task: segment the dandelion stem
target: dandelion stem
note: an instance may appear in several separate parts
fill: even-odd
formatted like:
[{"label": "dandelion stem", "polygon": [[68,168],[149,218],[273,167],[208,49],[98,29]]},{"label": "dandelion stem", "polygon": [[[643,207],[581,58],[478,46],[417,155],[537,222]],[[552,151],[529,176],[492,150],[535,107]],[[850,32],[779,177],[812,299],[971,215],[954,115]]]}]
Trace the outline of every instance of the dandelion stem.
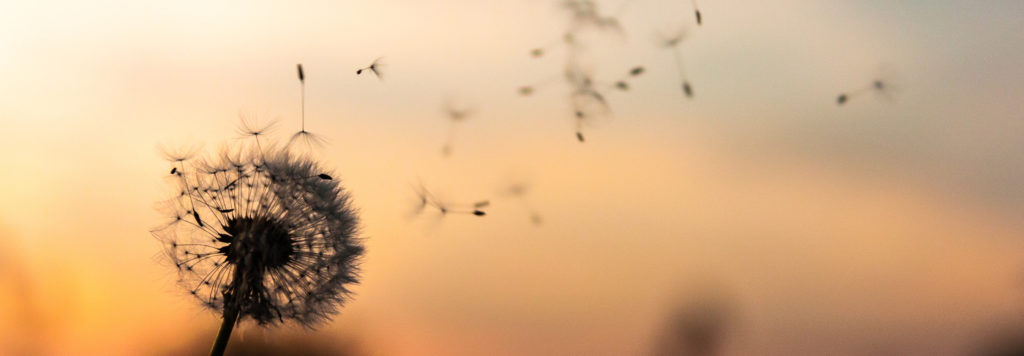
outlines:
[{"label": "dandelion stem", "polygon": [[211,356],[222,356],[224,353],[232,331],[238,316],[237,308],[226,308],[225,311],[223,321],[210,353]]}]

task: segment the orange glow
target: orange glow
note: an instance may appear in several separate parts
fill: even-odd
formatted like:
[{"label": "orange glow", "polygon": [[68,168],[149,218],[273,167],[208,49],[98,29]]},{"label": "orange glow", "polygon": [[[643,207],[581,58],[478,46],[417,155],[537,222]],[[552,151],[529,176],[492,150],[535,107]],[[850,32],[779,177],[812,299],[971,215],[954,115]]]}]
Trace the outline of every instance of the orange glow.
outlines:
[{"label": "orange glow", "polygon": [[[1019,325],[1024,244],[1018,177],[1024,179],[1024,161],[1019,159],[1023,47],[985,41],[998,29],[1014,29],[1016,1],[996,2],[990,19],[970,18],[961,22],[953,45],[934,28],[967,5],[803,1],[717,3],[701,0],[702,26],[692,24],[690,2],[634,1],[621,9],[622,35],[588,34],[588,62],[597,77],[611,80],[640,64],[646,69],[626,91],[608,94],[612,114],[586,128],[587,142],[576,142],[573,117],[561,79],[565,59],[556,51],[535,60],[529,50],[559,40],[566,16],[553,2],[423,1],[396,0],[371,2],[231,3],[185,2],[15,2],[0,4],[0,158],[0,354],[163,355],[206,351],[220,320],[185,296],[149,231],[164,220],[153,207],[170,192],[157,146],[201,142],[209,153],[236,141],[239,111],[278,121],[272,137],[284,142],[299,126],[299,88],[293,68],[302,62],[306,78],[306,127],[330,140],[316,155],[354,195],[367,247],[360,284],[339,318],[314,332],[243,327],[231,341],[321,345],[373,355],[623,355],[651,353],[686,298],[721,292],[728,303],[722,354],[964,354],[1002,324]],[[419,181],[458,203],[490,199],[487,216],[411,216]],[[682,23],[690,23],[682,54],[696,93],[692,101],[682,96],[671,54],[655,47],[655,34]],[[863,95],[838,108],[834,95],[869,82],[877,66],[893,62],[900,73],[893,101]],[[456,128],[451,156],[440,154],[450,128],[442,105],[452,98],[479,108]],[[354,73],[380,56],[387,65],[384,79]],[[523,202],[501,193],[513,182],[531,187]],[[559,79],[524,98],[517,88],[553,77]],[[602,9],[617,9],[624,1],[599,1]],[[539,226],[530,222],[532,210],[544,218]]]}]

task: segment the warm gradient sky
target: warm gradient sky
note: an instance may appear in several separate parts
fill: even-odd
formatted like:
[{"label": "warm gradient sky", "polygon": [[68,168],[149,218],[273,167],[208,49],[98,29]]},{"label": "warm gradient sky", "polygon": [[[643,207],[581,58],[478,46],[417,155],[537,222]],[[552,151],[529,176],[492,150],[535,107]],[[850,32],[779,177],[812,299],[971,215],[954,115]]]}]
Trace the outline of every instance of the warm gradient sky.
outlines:
[{"label": "warm gradient sky", "polygon": [[[550,86],[524,99],[515,88],[561,74],[563,52],[533,60],[528,51],[557,39],[566,26],[565,13],[550,1],[403,0],[259,2],[159,1],[0,1],[0,276],[0,353],[18,349],[47,354],[156,354],[211,337],[218,321],[177,290],[172,269],[158,261],[159,246],[148,231],[163,220],[152,207],[168,193],[166,164],[155,147],[203,141],[210,150],[233,139],[240,110],[279,120],[279,138],[297,129],[299,94],[294,65],[303,62],[307,77],[307,127],[331,139],[318,156],[346,183],[361,211],[368,250],[357,297],[321,335],[354,338],[372,355],[619,355],[649,352],[669,310],[710,289],[728,296],[731,314],[726,354],[964,354],[994,327],[1020,321],[1024,299],[1024,134],[1024,1],[743,0],[700,2],[705,24],[696,28],[689,0],[599,1],[605,9],[619,9],[624,34],[591,37],[590,61],[598,78],[614,78],[637,64],[648,68],[628,92],[609,96],[614,115],[587,131],[588,143],[576,143],[564,86]],[[407,217],[418,178],[457,202],[492,198],[488,216]],[[654,34],[687,24],[691,30],[682,54],[697,97],[687,101],[680,92],[671,54],[654,46]],[[837,108],[835,94],[868,84],[881,67],[892,75],[893,100],[864,96]],[[452,156],[439,154],[449,128],[441,105],[452,97],[479,109],[459,127]],[[543,215],[545,224],[534,228],[522,203],[500,196],[502,186],[521,181],[531,184],[528,203]],[[384,81],[353,72],[381,55],[389,64]]]}]

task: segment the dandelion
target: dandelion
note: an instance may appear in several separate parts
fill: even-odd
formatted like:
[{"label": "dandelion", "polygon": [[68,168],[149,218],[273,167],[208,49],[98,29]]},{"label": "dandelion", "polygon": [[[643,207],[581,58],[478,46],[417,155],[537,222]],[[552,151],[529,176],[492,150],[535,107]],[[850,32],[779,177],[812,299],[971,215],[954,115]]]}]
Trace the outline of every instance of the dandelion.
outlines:
[{"label": "dandelion", "polygon": [[251,319],[262,327],[292,323],[311,329],[331,318],[349,298],[350,286],[357,283],[358,261],[364,250],[358,237],[358,218],[347,191],[310,157],[296,155],[287,149],[269,148],[265,150],[258,144],[259,138],[269,127],[243,122],[241,130],[255,139],[256,147],[241,146],[234,150],[228,149],[204,159],[190,159],[180,155],[170,156],[175,194],[162,205],[169,222],[151,231],[164,247],[166,256],[177,271],[180,285],[204,307],[222,315],[223,322],[211,352],[212,356],[222,354],[235,324]]},{"label": "dandelion", "polygon": [[378,79],[382,79],[383,75],[382,70],[384,66],[383,57],[379,57],[372,62],[369,66],[357,69],[356,74],[360,76],[363,71],[369,71],[376,75]]}]

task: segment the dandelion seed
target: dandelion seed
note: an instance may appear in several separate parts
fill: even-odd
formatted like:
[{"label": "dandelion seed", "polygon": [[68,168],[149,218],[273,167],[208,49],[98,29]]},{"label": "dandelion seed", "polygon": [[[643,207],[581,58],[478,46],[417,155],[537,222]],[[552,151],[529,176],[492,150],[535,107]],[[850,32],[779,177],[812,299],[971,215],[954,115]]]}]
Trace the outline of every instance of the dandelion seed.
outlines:
[{"label": "dandelion seed", "polygon": [[167,160],[173,163],[179,164],[192,158],[202,149],[202,145],[198,144],[193,144],[191,145],[186,145],[171,149],[164,146],[158,146],[161,155]]},{"label": "dandelion seed", "polygon": [[594,86],[594,82],[589,74],[582,71],[578,68],[569,68],[566,72],[566,79],[573,88],[569,96],[575,115],[575,124],[578,140],[583,143],[583,137],[582,133],[584,126],[588,125],[599,117],[608,114],[610,110],[603,94]]},{"label": "dandelion seed", "polygon": [[893,74],[887,66],[880,66],[876,73],[876,77],[866,85],[851,91],[841,93],[837,96],[836,101],[837,105],[841,106],[855,98],[871,92],[875,93],[879,97],[883,98],[887,100],[892,100],[893,85],[891,85]]},{"label": "dandelion seed", "polygon": [[383,57],[379,57],[372,62],[369,66],[363,68],[357,69],[356,74],[360,76],[363,71],[369,71],[375,74],[378,79],[383,79],[383,68],[384,66]]},{"label": "dandelion seed", "polygon": [[277,123],[272,120],[261,125],[255,115],[247,114],[240,114],[240,123],[238,129],[240,134],[244,136],[251,136],[257,138],[261,136],[265,136],[273,130]]},{"label": "dandelion seed", "polygon": [[658,40],[660,46],[672,52],[676,65],[678,74],[684,94],[687,98],[693,98],[693,90],[687,78],[684,64],[681,52],[680,45],[686,37],[686,32],[685,28],[682,28],[677,31],[669,35],[661,34]]},{"label": "dandelion seed", "polygon": [[301,119],[300,130],[291,136],[288,142],[287,148],[295,148],[297,143],[303,143],[306,149],[310,149],[322,146],[326,143],[326,139],[305,129],[305,120],[304,109],[305,105],[304,96],[305,91],[304,80],[305,76],[301,64],[297,64],[298,75],[300,82],[300,115]]},{"label": "dandelion seed", "polygon": [[444,111],[449,120],[449,128],[445,143],[442,147],[442,155],[447,157],[451,154],[453,145],[455,138],[457,125],[472,115],[476,110],[472,108],[460,108],[451,100],[445,101]]},{"label": "dandelion seed", "polygon": [[438,198],[424,187],[421,182],[413,187],[417,197],[417,207],[413,214],[419,214],[428,208],[436,209],[442,216],[450,213],[457,214],[471,214],[477,216],[485,216],[486,214],[482,209],[489,206],[490,202],[486,200],[479,201],[473,204],[469,207],[454,205],[445,202]]},{"label": "dandelion seed", "polygon": [[170,173],[171,175],[175,175],[177,172],[177,168],[175,167],[171,169]]},{"label": "dandelion seed", "polygon": [[541,225],[543,223],[543,219],[542,218],[539,214],[535,213],[533,214],[531,214],[531,219],[530,217],[531,223],[532,223],[537,226]]},{"label": "dandelion seed", "polygon": [[536,226],[540,225],[542,221],[540,214],[529,204],[527,197],[529,190],[529,186],[525,183],[517,182],[508,185],[499,191],[500,196],[501,195],[518,201],[523,208],[528,212],[531,223]]},{"label": "dandelion seed", "polygon": [[613,84],[613,87],[621,91],[626,91],[629,89],[629,85],[628,80],[631,78],[641,76],[644,72],[644,67],[638,66],[631,69],[628,74],[621,78]]},{"label": "dandelion seed", "polygon": [[621,28],[619,22],[615,17],[602,15],[598,8],[597,4],[590,0],[568,0],[563,2],[563,6],[572,13],[573,27],[577,27],[592,26],[599,29],[609,29],[621,32]]}]

